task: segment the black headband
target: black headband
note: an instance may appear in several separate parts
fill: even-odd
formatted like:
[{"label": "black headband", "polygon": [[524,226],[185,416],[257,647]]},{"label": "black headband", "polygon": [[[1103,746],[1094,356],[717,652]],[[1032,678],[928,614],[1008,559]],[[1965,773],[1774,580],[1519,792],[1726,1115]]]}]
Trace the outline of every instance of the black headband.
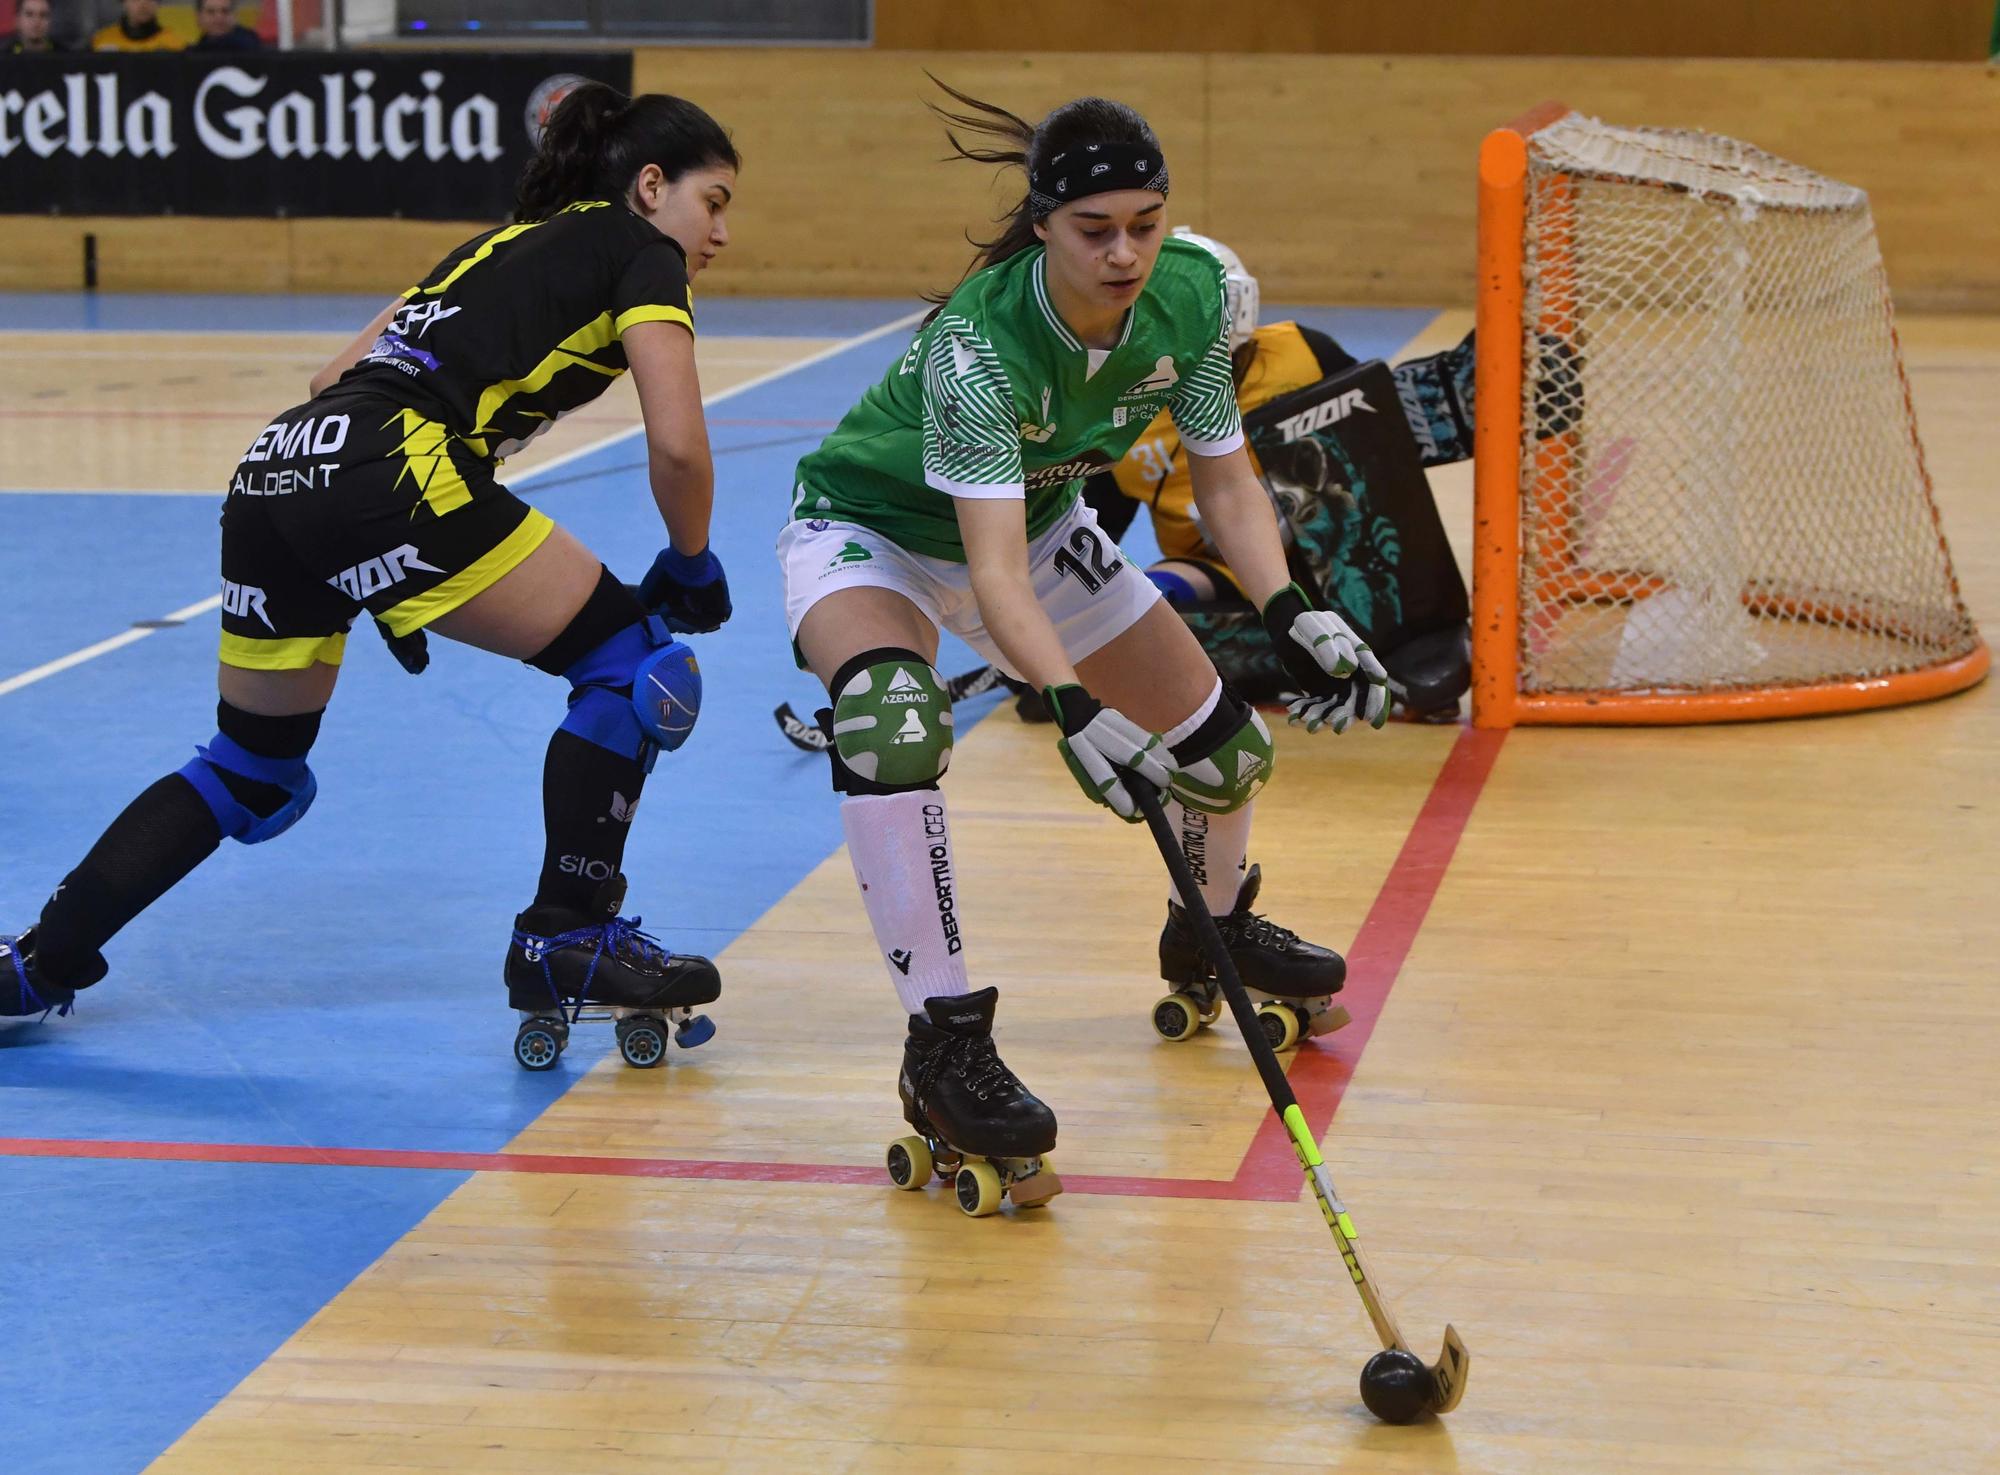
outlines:
[{"label": "black headband", "polygon": [[1031,169],[1029,201],[1033,218],[1039,223],[1062,205],[1087,196],[1117,190],[1142,189],[1167,194],[1169,180],[1167,166],[1157,147],[1122,143],[1085,144],[1056,155],[1038,169]]}]

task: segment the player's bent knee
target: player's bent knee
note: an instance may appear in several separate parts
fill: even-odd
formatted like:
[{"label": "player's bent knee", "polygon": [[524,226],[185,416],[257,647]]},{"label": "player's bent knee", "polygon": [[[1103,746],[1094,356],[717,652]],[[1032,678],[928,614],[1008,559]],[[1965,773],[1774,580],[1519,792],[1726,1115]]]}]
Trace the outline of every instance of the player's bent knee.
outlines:
[{"label": "player's bent knee", "polygon": [[835,789],[846,794],[881,794],[933,787],[949,766],[953,742],[952,703],[939,673],[925,658],[906,648],[884,647],[862,652],[843,664],[830,684]]},{"label": "player's bent knee", "polygon": [[1211,714],[1194,733],[1173,748],[1179,766],[1170,784],[1171,792],[1188,808],[1210,814],[1230,814],[1250,803],[1269,780],[1276,760],[1271,735],[1260,714],[1225,689]]},{"label": "player's bent knee", "polygon": [[317,793],[317,781],[304,756],[277,758],[255,753],[220,731],[210,743],[197,749],[198,756],[178,771],[193,786],[214,815],[222,835],[250,846],[274,838],[295,824],[311,806]]},{"label": "player's bent knee", "polygon": [[560,729],[622,756],[650,763],[652,750],[673,751],[684,743],[693,730],[701,705],[702,685],[698,663],[690,647],[670,635],[659,618],[646,616],[621,629],[562,671],[575,689]]}]

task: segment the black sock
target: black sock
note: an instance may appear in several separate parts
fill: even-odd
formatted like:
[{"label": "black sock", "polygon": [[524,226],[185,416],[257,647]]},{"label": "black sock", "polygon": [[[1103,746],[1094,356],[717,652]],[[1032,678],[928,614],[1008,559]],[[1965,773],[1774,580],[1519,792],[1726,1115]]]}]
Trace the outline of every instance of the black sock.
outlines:
[{"label": "black sock", "polygon": [[640,763],[558,728],[548,747],[544,776],[545,856],[535,900],[536,905],[555,905],[588,913],[600,887],[618,873],[646,774]]},{"label": "black sock", "polygon": [[124,809],[45,905],[35,929],[35,957],[39,974],[58,987],[99,972],[95,955],[111,937],[214,852],[222,839],[213,813],[191,784],[176,773],[160,778]]}]

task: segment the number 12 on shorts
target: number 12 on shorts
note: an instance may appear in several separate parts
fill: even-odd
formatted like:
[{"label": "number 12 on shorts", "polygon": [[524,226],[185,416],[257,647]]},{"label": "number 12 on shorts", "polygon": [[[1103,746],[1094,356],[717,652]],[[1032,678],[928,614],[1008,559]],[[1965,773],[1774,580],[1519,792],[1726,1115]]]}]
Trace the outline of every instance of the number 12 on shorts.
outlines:
[{"label": "number 12 on shorts", "polygon": [[1070,536],[1067,548],[1058,549],[1051,562],[1061,575],[1075,577],[1091,595],[1098,593],[1123,567],[1122,559],[1112,555],[1108,559],[1102,539],[1096,531],[1088,527],[1078,527]]}]

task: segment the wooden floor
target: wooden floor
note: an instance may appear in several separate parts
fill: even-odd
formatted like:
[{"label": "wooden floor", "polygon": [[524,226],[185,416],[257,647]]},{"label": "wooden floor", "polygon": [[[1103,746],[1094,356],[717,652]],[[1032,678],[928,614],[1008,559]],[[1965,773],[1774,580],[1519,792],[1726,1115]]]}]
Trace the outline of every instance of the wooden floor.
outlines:
[{"label": "wooden floor", "polygon": [[[1062,1117],[1056,1161],[1075,1190],[1035,1214],[967,1222],[941,1196],[892,1193],[873,1171],[898,1122],[892,1083],[900,1026],[841,854],[828,860],[720,959],[728,984],[719,1046],[663,1073],[599,1067],[512,1145],[511,1152],[577,1158],[579,1171],[479,1172],[188,1433],[154,1467],[163,1472],[1019,1471],[1692,1472],[1990,1472],[2000,1468],[2000,906],[2000,696],[1993,683],[1935,706],[1811,722],[1677,731],[1517,731],[1502,742],[1408,725],[1326,741],[1285,729],[1254,845],[1278,919],[1356,954],[1361,1019],[1293,1067],[1322,1111],[1339,1098],[1325,1149],[1407,1331],[1427,1357],[1449,1318],[1475,1354],[1469,1395],[1445,1424],[1377,1426],[1355,1394],[1370,1332],[1315,1213],[1265,1132],[1262,1092],[1228,1029],[1170,1047],[1147,1027],[1162,883],[1144,837],[1079,805],[1046,734],[998,713],[963,740],[951,776],[974,978],[1002,985],[1005,1054]],[[1990,633],[2000,630],[2000,321],[1917,318],[1901,324],[1931,464],[1966,597]],[[10,485],[200,487],[214,471],[177,461],[172,436],[34,463],[12,424]],[[250,367],[304,380],[323,340],[216,355],[216,376],[174,389],[198,407],[229,408]],[[141,351],[94,336],[101,366],[54,342],[38,373],[72,377],[80,411],[130,390]],[[805,346],[721,342],[710,386]],[[1455,537],[1469,521],[1466,478],[1436,479]]]}]

